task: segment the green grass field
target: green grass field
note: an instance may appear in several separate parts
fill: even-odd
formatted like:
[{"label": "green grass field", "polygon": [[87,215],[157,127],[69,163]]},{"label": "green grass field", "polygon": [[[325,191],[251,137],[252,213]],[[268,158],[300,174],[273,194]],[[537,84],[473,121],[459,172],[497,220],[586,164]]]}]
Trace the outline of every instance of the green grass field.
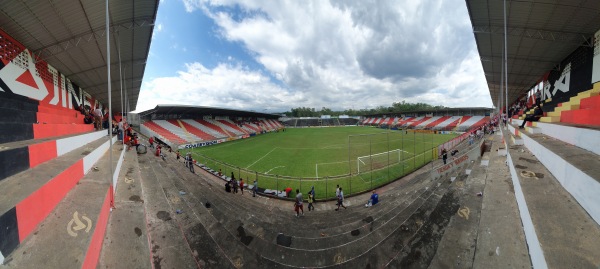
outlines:
[{"label": "green grass field", "polygon": [[207,147],[192,149],[194,159],[216,170],[221,169],[224,174],[229,175],[233,172],[236,178],[242,178],[250,185],[256,178],[260,188],[281,190],[287,187],[298,188],[305,194],[314,185],[317,199],[332,198],[335,194],[336,185],[343,186],[345,195],[366,191],[401,177],[421,167],[437,157],[436,146],[456,136],[449,135],[392,131],[368,127],[337,127],[335,128],[291,128],[284,132],[270,133]]}]

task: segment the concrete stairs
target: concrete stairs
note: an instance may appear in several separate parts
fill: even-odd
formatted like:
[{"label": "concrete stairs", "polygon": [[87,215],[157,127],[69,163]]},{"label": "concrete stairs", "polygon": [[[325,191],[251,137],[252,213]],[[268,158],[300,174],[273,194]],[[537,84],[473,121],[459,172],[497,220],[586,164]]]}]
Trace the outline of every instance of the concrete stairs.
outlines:
[{"label": "concrete stairs", "polygon": [[[517,198],[533,267],[564,268],[592,268],[600,265],[600,258],[594,253],[600,253],[600,227],[598,223],[600,210],[597,193],[600,189],[600,175],[595,167],[599,166],[597,154],[542,134],[523,133],[524,146],[514,145],[510,146],[508,163]],[[508,128],[514,130],[513,125]]]},{"label": "concrete stairs", "polygon": [[[151,161],[140,165],[148,165],[151,172],[145,173],[142,166],[143,182],[158,180],[167,204],[162,204],[161,208],[167,209],[172,223],[180,228],[190,249],[188,254],[183,250],[173,253],[152,254],[162,267],[176,260],[184,265],[192,264],[190,257],[200,266],[245,267],[264,267],[275,268],[307,266],[311,267],[344,266],[358,262],[363,265],[380,267],[390,263],[406,263],[409,259],[403,251],[422,248],[425,243],[417,243],[399,250],[393,247],[401,239],[419,242],[425,233],[423,229],[432,229],[433,225],[427,225],[430,216],[435,215],[438,227],[456,211],[441,208],[450,206],[451,195],[446,195],[449,177],[432,180],[427,173],[395,192],[391,191],[382,197],[383,203],[372,208],[364,208],[363,203],[348,204],[349,208],[340,212],[329,211],[305,212],[304,216],[298,219],[292,216],[291,202],[285,211],[274,205],[282,201],[261,197],[252,199],[248,193],[243,196],[225,193],[221,184],[205,177],[210,175],[198,175],[190,173],[182,164],[168,158],[166,162],[151,156],[143,156]],[[174,246],[174,242],[155,243],[150,247],[164,249],[163,244]],[[212,246],[212,252],[207,254],[206,244]],[[149,220],[154,213],[147,213]],[[381,258],[374,260],[374,255]],[[447,202],[440,206],[442,200]],[[177,215],[178,208],[182,213]]]},{"label": "concrete stairs", "polygon": [[[61,156],[1,181],[3,192],[11,193],[1,199],[3,234],[0,243],[3,247],[2,253],[8,253],[1,268],[72,268],[76,267],[93,268],[97,263],[109,214],[112,190],[110,179],[115,176],[109,172],[108,137],[105,136]],[[115,157],[112,165],[113,169],[118,166],[119,158]],[[115,147],[112,154],[118,156],[119,149]]]}]

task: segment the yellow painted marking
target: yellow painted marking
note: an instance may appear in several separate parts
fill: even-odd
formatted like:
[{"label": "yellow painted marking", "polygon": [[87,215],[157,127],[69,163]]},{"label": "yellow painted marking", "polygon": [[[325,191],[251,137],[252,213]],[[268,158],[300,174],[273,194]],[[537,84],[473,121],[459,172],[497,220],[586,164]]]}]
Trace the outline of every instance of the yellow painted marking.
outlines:
[{"label": "yellow painted marking", "polygon": [[[92,222],[89,218],[84,215],[81,217],[87,222],[86,226],[80,219],[77,211],[73,212],[73,217],[69,222],[67,226],[67,233],[73,237],[77,237],[78,234],[76,232],[85,228],[85,232],[88,234],[92,227]],[[75,224],[75,226],[72,225]]]},{"label": "yellow painted marking", "polygon": [[457,181],[456,184],[458,187],[463,187],[464,185],[465,184],[461,181]]},{"label": "yellow painted marking", "polygon": [[344,260],[344,259],[341,253],[339,253],[334,256],[334,260],[336,264],[341,264]]},{"label": "yellow painted marking", "polygon": [[235,268],[242,268],[244,264],[242,258],[238,256],[233,259],[233,264]]},{"label": "yellow painted marking", "polygon": [[125,177],[124,181],[126,181],[124,182],[130,184],[135,180],[133,178]]},{"label": "yellow painted marking", "polygon": [[466,206],[458,210],[458,212],[457,212],[459,216],[465,218],[467,220],[469,219],[470,209]]},{"label": "yellow painted marking", "polygon": [[521,171],[521,173],[520,173],[522,177],[527,178],[533,178],[537,179],[537,177],[535,173],[531,171]]}]

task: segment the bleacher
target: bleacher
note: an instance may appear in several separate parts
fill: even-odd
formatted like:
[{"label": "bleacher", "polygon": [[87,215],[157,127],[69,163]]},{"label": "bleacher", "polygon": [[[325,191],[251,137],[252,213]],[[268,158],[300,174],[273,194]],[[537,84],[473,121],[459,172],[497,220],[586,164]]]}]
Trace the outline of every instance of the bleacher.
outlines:
[{"label": "bleacher", "polygon": [[[147,136],[155,136],[159,138],[167,143],[171,146],[175,144],[182,144],[187,142],[187,140],[175,134],[161,125],[153,121],[148,121],[143,123],[140,127],[142,133]],[[177,128],[175,127],[168,127],[171,128]]]},{"label": "bleacher", "polygon": [[426,124],[425,124],[424,128],[427,129],[439,129],[443,128],[442,124],[450,118],[452,117],[448,116],[443,116],[441,117],[436,117],[436,119]]},{"label": "bleacher", "polygon": [[486,122],[489,121],[489,117],[481,116],[463,116],[463,118],[458,126],[456,127],[457,131],[464,131],[469,130],[475,127],[477,127]]},{"label": "bleacher", "polygon": [[358,125],[356,124],[360,121],[359,120],[352,118],[339,118],[339,121],[342,126],[349,125]]},{"label": "bleacher", "polygon": [[[600,173],[595,167],[600,166],[600,130],[594,118],[583,119],[575,123],[571,122],[569,111],[584,111],[599,104],[597,97],[600,90],[600,83],[596,83],[593,89],[584,92],[586,96],[575,103],[563,104],[554,107],[561,113],[547,115],[546,121],[528,122],[523,130],[517,127],[522,123],[522,119],[511,119],[506,139],[509,144],[510,167],[516,175],[527,175],[532,171],[530,176],[539,180],[535,185],[523,176],[518,179],[531,212],[532,225],[535,229],[547,261],[554,264],[566,264],[564,260],[558,262],[557,257],[561,255],[559,248],[545,247],[560,242],[572,242],[573,253],[578,253],[568,260],[576,265],[575,259],[586,260],[590,252],[597,248],[593,244],[583,248],[583,241],[598,241],[598,226],[600,219]],[[578,232],[548,237],[555,225],[561,225],[562,229]],[[546,215],[542,216],[545,212],[535,207],[543,204],[544,208],[553,208],[551,216]],[[553,197],[540,200],[540,195]],[[559,108],[568,106],[570,110]],[[543,108],[549,108],[544,103]],[[583,108],[580,105],[585,101]]]},{"label": "bleacher", "polygon": [[[212,132],[207,128],[203,125],[193,120],[179,120],[181,126],[184,126],[186,131],[191,133],[193,134],[203,141],[212,140],[216,138]],[[192,142],[194,141],[189,141]]]},{"label": "bleacher", "polygon": [[227,130],[237,135],[241,135],[248,134],[248,132],[243,129],[231,121],[232,120],[226,119],[228,120],[215,120],[214,123],[222,128]]},{"label": "bleacher", "polygon": [[[89,173],[99,166],[108,179],[107,162],[109,145],[107,130],[94,131],[94,124],[83,124],[83,116],[79,111],[38,101],[12,93],[0,92],[0,127],[3,131],[0,141],[0,189],[2,193],[0,200],[0,263],[9,262],[23,268],[35,268],[36,262],[44,259],[43,255],[35,254],[58,246],[75,255],[88,251],[95,252],[92,248],[97,236],[103,237],[103,231],[106,226],[110,188],[109,182],[95,173]],[[64,232],[63,220],[59,216],[71,216],[78,211],[83,212],[94,226],[89,228],[86,233],[80,235],[77,243],[65,245],[57,242],[57,228]],[[71,258],[65,255],[64,259]]]},{"label": "bleacher", "polygon": [[434,116],[436,117],[430,117],[414,126],[415,129],[423,129],[428,125],[433,122],[438,120],[440,117],[438,116]]}]

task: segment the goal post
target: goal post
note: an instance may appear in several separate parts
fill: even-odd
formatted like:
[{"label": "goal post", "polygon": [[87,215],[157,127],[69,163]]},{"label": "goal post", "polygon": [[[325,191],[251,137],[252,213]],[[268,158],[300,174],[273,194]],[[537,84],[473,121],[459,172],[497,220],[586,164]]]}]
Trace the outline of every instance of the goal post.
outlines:
[{"label": "goal post", "polygon": [[400,163],[402,159],[401,155],[402,151],[401,149],[396,149],[388,151],[367,155],[357,157],[357,173],[363,173],[384,168],[392,165]]}]

